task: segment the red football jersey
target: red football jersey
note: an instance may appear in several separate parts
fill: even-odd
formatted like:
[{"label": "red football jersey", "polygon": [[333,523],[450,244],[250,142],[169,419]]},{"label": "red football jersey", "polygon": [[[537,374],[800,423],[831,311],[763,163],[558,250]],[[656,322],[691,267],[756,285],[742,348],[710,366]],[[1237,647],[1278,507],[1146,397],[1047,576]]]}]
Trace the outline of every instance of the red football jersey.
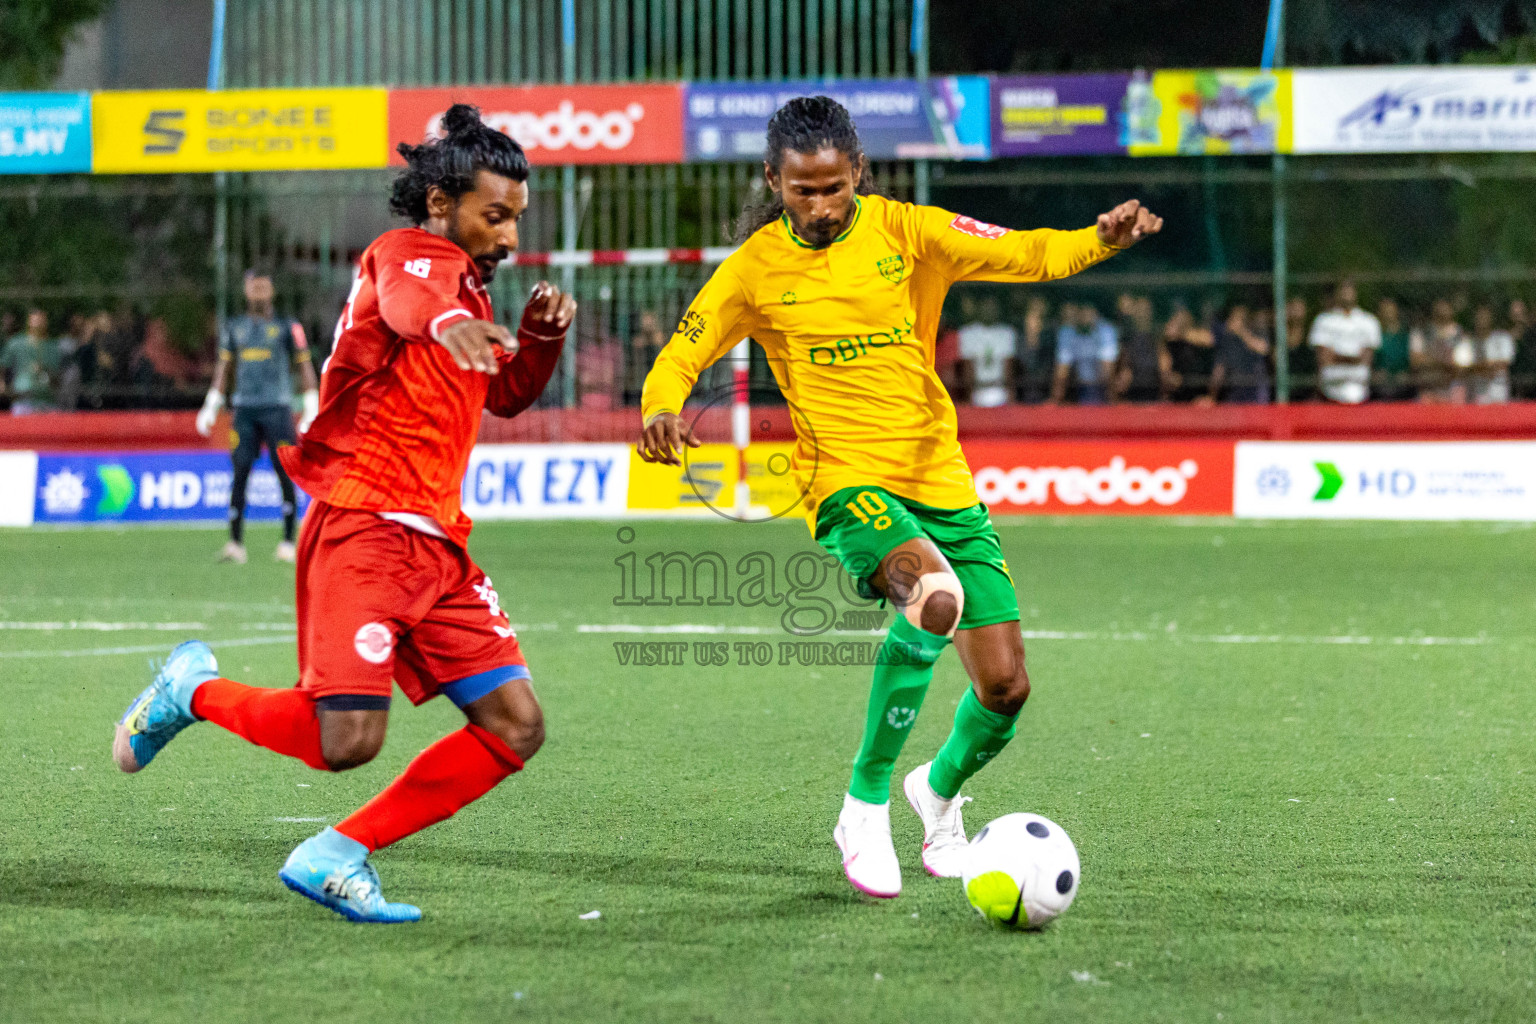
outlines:
[{"label": "red football jersey", "polygon": [[382,234],[363,254],[357,278],[337,326],[335,345],[322,373],[320,413],[296,446],[286,447],[278,454],[293,480],[313,498],[335,506],[368,511],[414,513],[432,517],[457,545],[466,544],[472,524],[460,507],[460,486],[478,432],[482,409],[509,418],[528,406],[540,395],[556,364],[564,340],[518,331],[520,350],[516,356],[502,354],[497,376],[459,369],[437,340],[438,332],[460,317],[493,320],[492,305],[473,260],[454,242],[417,227]]}]

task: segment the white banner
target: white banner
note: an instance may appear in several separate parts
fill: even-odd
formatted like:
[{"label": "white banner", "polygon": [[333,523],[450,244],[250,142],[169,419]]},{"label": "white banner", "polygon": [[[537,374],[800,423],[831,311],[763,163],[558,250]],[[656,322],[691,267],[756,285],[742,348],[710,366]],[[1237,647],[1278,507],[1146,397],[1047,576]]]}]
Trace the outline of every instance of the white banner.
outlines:
[{"label": "white banner", "polygon": [[1417,520],[1505,520],[1536,521],[1536,442],[1354,443],[1312,442],[1239,442],[1236,447],[1234,482],[1234,512],[1237,517]]},{"label": "white banner", "polygon": [[603,518],[624,516],[627,509],[629,462],[628,446],[620,444],[484,444],[474,447],[460,492],[463,509],[474,520],[533,518]]},{"label": "white banner", "polygon": [[1292,153],[1497,151],[1536,151],[1536,69],[1525,67],[1404,67],[1360,69],[1297,69],[1292,72]]},{"label": "white banner", "polygon": [[38,459],[34,451],[0,451],[0,526],[32,526],[34,519],[34,497],[36,485]]}]

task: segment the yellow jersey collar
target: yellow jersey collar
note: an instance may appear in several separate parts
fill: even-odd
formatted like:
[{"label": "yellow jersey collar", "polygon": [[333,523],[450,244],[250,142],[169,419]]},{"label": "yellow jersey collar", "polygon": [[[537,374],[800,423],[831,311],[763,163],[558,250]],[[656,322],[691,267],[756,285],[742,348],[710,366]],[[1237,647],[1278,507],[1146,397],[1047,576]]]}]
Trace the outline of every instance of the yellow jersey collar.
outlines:
[{"label": "yellow jersey collar", "polygon": [[[828,247],[844,240],[850,236],[860,219],[862,211],[862,198],[856,195],[854,214],[847,228],[832,240]],[[816,249],[817,247],[803,240],[794,230],[786,211],[781,217],[781,221],[790,240],[799,247],[809,249]]]}]

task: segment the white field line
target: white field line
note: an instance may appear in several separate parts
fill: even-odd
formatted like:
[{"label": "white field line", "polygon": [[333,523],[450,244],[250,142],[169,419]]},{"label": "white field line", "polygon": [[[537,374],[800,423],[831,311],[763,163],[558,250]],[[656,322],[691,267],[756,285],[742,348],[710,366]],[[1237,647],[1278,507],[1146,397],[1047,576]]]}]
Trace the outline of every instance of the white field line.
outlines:
[{"label": "white field line", "polygon": [[[1101,642],[1146,642],[1164,640],[1175,642],[1218,644],[1363,645],[1402,646],[1478,646],[1498,643],[1495,638],[1482,636],[1476,637],[1403,636],[1379,637],[1356,635],[1318,636],[1279,634],[1192,634],[1164,631],[1150,632],[1022,630],[1024,639]],[[577,633],[653,635],[686,634],[743,635],[780,635],[790,639],[794,636],[781,629],[765,627],[733,627],[703,624],[675,624],[650,626],[629,624],[582,624],[577,626]],[[859,631],[831,630],[824,635],[877,635],[882,631]]]},{"label": "white field line", "polygon": [[128,621],[124,622],[85,620],[69,620],[65,621],[0,621],[0,630],[24,630],[47,631],[79,630],[105,632],[128,631],[193,631],[207,629],[207,624],[199,622],[158,622]]},{"label": "white field line", "polygon": [[[149,653],[167,654],[170,648],[163,644],[60,650],[56,649],[42,650],[0,651],[0,659],[49,658],[77,658]],[[296,635],[290,634],[209,641],[210,645],[216,649],[236,647],[295,643]]]}]

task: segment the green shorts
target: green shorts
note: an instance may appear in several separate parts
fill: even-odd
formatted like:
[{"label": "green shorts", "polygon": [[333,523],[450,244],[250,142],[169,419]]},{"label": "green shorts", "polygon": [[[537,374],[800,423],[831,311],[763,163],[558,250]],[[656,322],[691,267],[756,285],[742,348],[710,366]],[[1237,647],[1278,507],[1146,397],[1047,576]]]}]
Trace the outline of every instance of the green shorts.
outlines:
[{"label": "green shorts", "polygon": [[1020,618],[1017,594],[985,504],[954,510],[932,508],[903,499],[878,486],[847,487],[828,496],[818,508],[814,535],[818,543],[835,556],[856,581],[860,595],[872,599],[882,597],[869,582],[885,556],[901,544],[921,536],[931,540],[950,563],[963,588],[965,599],[957,629],[969,629]]}]

